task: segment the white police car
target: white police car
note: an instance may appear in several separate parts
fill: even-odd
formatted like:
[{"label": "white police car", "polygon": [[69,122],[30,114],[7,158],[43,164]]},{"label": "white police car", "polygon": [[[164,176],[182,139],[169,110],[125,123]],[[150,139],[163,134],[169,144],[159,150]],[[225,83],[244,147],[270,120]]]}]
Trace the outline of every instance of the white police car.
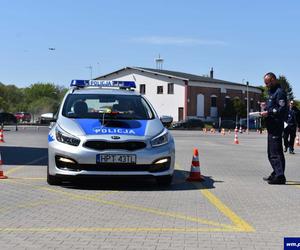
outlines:
[{"label": "white police car", "polygon": [[[133,175],[137,176],[148,175],[154,176],[159,184],[167,185],[171,184],[174,170],[175,154],[175,147],[173,138],[163,124],[164,120],[159,118],[150,103],[141,95],[131,89],[136,87],[134,82],[118,81],[74,80],[71,83],[71,89],[66,93],[57,115],[55,122],[48,135],[49,148],[48,153],[49,158],[47,172],[47,182],[51,185],[57,185],[69,177],[107,175]],[[166,122],[170,121],[167,116]]]}]

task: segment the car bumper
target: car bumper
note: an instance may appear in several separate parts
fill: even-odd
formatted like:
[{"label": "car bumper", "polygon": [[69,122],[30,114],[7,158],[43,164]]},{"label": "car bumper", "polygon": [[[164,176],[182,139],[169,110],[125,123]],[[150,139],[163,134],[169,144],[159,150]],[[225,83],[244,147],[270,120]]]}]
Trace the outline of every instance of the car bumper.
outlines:
[{"label": "car bumper", "polygon": [[[168,144],[154,148],[147,146],[146,148],[134,151],[118,150],[105,150],[101,151],[89,149],[81,146],[76,147],[61,143],[57,141],[53,141],[49,143],[48,159],[49,174],[55,176],[93,176],[101,175],[102,176],[108,175],[109,176],[145,176],[143,175],[157,176],[172,175],[174,171],[175,157],[175,148],[173,140]],[[116,164],[110,163],[102,164],[96,163],[96,156],[99,154],[132,154],[136,155],[136,164]],[[68,164],[70,163],[61,162],[60,158],[72,159],[75,163]],[[167,163],[159,164],[154,163],[162,159],[168,159]]]}]

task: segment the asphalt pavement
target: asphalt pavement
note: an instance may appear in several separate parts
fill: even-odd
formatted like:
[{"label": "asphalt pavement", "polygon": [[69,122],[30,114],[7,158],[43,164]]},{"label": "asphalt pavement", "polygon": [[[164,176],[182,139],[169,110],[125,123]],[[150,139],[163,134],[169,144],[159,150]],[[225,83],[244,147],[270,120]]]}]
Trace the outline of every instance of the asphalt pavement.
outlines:
[{"label": "asphalt pavement", "polygon": [[[169,188],[159,187],[152,178],[105,178],[79,183],[67,183],[61,186],[49,186],[46,182],[47,148],[47,127],[25,127],[16,131],[8,129],[4,132],[5,143],[0,144],[4,173],[10,178],[0,181],[0,235],[1,249],[169,249],[283,249],[283,237],[300,237],[300,216],[299,212],[300,200],[300,147],[295,148],[296,155],[286,154],[286,169],[287,185],[269,185],[261,179],[272,171],[266,155],[266,134],[261,135],[254,132],[247,134],[239,134],[239,145],[234,144],[234,134],[213,134],[200,131],[170,131],[174,135],[176,146],[176,168],[174,181]],[[194,147],[199,150],[200,170],[206,181],[191,183],[185,180],[189,174]]]}]

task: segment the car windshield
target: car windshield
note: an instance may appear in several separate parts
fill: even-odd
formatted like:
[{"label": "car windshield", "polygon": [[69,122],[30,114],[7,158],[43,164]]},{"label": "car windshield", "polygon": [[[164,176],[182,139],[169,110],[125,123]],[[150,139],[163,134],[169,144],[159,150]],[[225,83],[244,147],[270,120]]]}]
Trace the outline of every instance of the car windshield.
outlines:
[{"label": "car windshield", "polygon": [[148,120],[154,118],[154,113],[148,103],[141,96],[127,95],[94,94],[69,94],[66,99],[63,108],[62,112],[63,116],[71,118],[87,118],[102,119],[137,120]]}]

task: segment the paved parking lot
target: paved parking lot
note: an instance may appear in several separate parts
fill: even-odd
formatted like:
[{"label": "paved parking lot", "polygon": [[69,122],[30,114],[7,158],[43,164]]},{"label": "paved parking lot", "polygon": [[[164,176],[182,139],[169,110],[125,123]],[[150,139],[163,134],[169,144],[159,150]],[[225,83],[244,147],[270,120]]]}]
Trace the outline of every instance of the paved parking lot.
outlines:
[{"label": "paved parking lot", "polygon": [[[234,135],[206,134],[199,131],[172,131],[176,144],[176,171],[172,186],[168,188],[158,187],[153,179],[121,178],[106,178],[78,183],[71,183],[60,186],[49,186],[46,182],[47,144],[47,128],[27,127],[18,131],[4,131],[5,143],[0,144],[0,149],[4,163],[4,170],[9,179],[0,181],[0,235],[1,249],[181,249],[283,249],[283,237],[300,237],[300,216],[299,212],[300,198],[300,148],[295,148],[296,155],[286,155],[287,167],[286,173],[288,184],[283,186],[271,186],[262,181],[262,177],[269,174],[271,169],[266,156],[266,136],[254,133],[239,135],[240,145],[233,144]],[[204,183],[189,183],[184,181],[189,171],[194,147],[198,148],[202,174],[206,177]]]}]

